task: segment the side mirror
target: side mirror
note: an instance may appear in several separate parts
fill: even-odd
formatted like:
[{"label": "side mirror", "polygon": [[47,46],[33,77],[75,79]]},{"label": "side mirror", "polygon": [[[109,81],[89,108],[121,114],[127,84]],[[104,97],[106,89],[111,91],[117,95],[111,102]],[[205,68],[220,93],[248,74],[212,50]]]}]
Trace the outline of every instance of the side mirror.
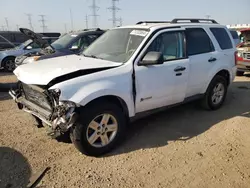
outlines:
[{"label": "side mirror", "polygon": [[69,49],[73,51],[79,50],[79,47],[77,46],[73,46]]},{"label": "side mirror", "polygon": [[32,46],[27,46],[26,48],[27,50],[31,50],[32,48]]},{"label": "side mirror", "polygon": [[148,52],[144,57],[142,61],[138,63],[140,64],[137,65],[141,66],[154,65],[163,64],[164,62],[164,58],[162,53],[161,52],[157,52],[151,51],[152,52]]}]

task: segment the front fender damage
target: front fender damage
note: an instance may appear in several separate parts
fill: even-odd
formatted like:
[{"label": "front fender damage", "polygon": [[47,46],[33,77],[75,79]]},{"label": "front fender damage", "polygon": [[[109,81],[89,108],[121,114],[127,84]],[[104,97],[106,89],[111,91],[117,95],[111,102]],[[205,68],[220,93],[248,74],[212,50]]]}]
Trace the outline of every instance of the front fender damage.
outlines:
[{"label": "front fender damage", "polygon": [[55,138],[65,133],[73,126],[76,121],[78,117],[78,111],[77,113],[78,106],[74,102],[68,101],[59,101],[60,94],[60,90],[56,89],[52,90],[42,89],[41,87],[21,84],[14,89],[10,89],[9,93],[18,105],[18,108],[27,112],[31,114],[36,117],[37,123],[41,123],[41,121],[48,125],[50,129],[49,130],[48,134],[54,138]]},{"label": "front fender damage", "polygon": [[56,106],[55,107],[55,111],[52,118],[51,130],[48,134],[53,137],[56,137],[68,131],[75,123],[78,118],[77,106],[75,103],[68,101],[62,101],[64,102],[59,102],[60,104]]}]

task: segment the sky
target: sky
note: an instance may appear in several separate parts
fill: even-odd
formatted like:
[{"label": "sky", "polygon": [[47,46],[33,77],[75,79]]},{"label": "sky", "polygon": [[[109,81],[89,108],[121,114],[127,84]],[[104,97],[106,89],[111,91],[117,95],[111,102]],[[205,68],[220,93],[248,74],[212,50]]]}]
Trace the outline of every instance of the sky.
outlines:
[{"label": "sky", "polygon": [[[204,18],[208,15],[220,23],[225,25],[230,24],[238,24],[250,23],[250,0],[121,0],[115,4],[121,9],[116,13],[118,18],[122,17],[122,25],[130,25],[143,20],[164,20],[168,21],[174,18],[180,17],[195,18]],[[91,15],[92,13],[90,7],[92,3],[92,0],[0,0],[0,31],[3,25],[7,29],[5,18],[7,18],[10,30],[17,30],[17,24],[21,27],[29,27],[27,14],[32,14],[32,23],[33,27],[36,32],[41,32],[42,29],[39,15],[46,15],[45,18],[48,32],[63,32],[71,30],[70,8],[72,12],[73,24],[73,30],[78,30],[86,28],[86,15]],[[112,22],[108,20],[112,17],[111,11],[107,8],[111,6],[111,0],[96,0],[96,4],[100,7],[97,13],[100,16],[97,18],[99,27],[107,29],[112,27]],[[93,24],[93,17],[88,16],[89,27],[92,28]]]}]

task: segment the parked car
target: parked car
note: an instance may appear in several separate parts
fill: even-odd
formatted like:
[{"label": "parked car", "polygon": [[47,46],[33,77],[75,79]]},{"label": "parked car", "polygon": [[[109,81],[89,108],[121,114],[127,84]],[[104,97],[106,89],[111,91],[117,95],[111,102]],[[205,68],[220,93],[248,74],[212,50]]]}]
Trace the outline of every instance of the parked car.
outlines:
[{"label": "parked car", "polygon": [[70,131],[72,141],[80,152],[89,155],[98,156],[108,152],[119,144],[123,140],[128,122],[141,115],[161,109],[194,100],[200,100],[206,109],[215,110],[221,107],[226,97],[228,87],[235,77],[236,68],[235,59],[236,49],[233,44],[233,39],[229,31],[226,27],[219,24],[214,20],[202,19],[175,19],[169,23],[140,22],[135,25],[116,28],[109,30],[94,42],[80,55],[73,55],[43,60],[39,63],[33,63],[19,66],[14,72],[19,81],[18,86],[9,92],[20,108],[32,114],[49,126],[51,130],[50,134],[56,136]]},{"label": "parked car", "polygon": [[[45,49],[45,48],[37,52],[31,52],[27,54],[25,54],[17,58],[15,62],[17,67],[18,66],[24,64],[31,63],[35,61],[56,57],[74,54],[80,53],[105,32],[105,31],[98,28],[96,29],[86,29],[82,31],[68,33],[57,40],[50,45],[49,50]],[[37,37],[29,37],[33,40]],[[53,50],[50,49],[52,48]]]},{"label": "parked car", "polygon": [[239,44],[240,44],[240,38],[237,31],[235,30],[230,29],[230,32],[234,40],[235,47],[236,46]]},{"label": "parked car", "polygon": [[[28,37],[21,32],[19,31],[0,31],[0,50],[3,50],[11,48],[18,46],[23,43],[29,39],[29,37]],[[38,33],[46,37],[54,37],[59,38],[60,34],[61,33]]]},{"label": "parked car", "polygon": [[237,76],[243,76],[245,72],[250,72],[250,29],[245,29],[240,31],[240,37],[242,42],[237,46],[238,53],[237,54]]},{"label": "parked car", "polygon": [[[15,58],[20,55],[32,52],[37,52],[41,50],[41,45],[47,46],[49,46],[44,43],[49,44],[49,41],[54,41],[59,38],[57,37],[51,37],[45,36],[41,34],[36,34],[36,37],[40,37],[38,38],[37,39],[35,43],[33,40],[29,39],[23,43],[18,46],[12,48],[7,50],[0,51],[0,68],[6,69],[4,70],[7,71],[13,71],[15,68]],[[20,31],[24,33],[27,29],[21,28],[20,27]],[[28,35],[23,34],[23,35],[27,36]],[[40,40],[40,44],[39,41],[37,40]]]}]

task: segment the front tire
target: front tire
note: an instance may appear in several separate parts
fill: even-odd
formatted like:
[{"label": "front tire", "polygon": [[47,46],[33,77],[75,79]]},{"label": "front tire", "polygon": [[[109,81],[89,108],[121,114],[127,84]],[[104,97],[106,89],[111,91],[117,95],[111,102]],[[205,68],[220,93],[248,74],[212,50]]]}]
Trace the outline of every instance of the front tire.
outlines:
[{"label": "front tire", "polygon": [[4,70],[8,72],[12,72],[15,68],[15,58],[13,57],[9,57],[3,60],[3,66]]},{"label": "front tire", "polygon": [[96,157],[107,153],[113,149],[118,146],[123,139],[125,135],[126,129],[126,120],[125,116],[122,111],[122,110],[118,105],[106,102],[101,102],[99,103],[94,103],[89,106],[85,107],[80,110],[80,114],[79,119],[71,130],[71,134],[70,136],[72,141],[78,150],[82,153],[87,155]]},{"label": "front tire", "polygon": [[220,108],[224,102],[227,92],[227,86],[228,88],[227,82],[225,78],[219,75],[216,75],[213,79],[209,85],[202,102],[202,106],[206,109],[211,110],[216,110]]}]

